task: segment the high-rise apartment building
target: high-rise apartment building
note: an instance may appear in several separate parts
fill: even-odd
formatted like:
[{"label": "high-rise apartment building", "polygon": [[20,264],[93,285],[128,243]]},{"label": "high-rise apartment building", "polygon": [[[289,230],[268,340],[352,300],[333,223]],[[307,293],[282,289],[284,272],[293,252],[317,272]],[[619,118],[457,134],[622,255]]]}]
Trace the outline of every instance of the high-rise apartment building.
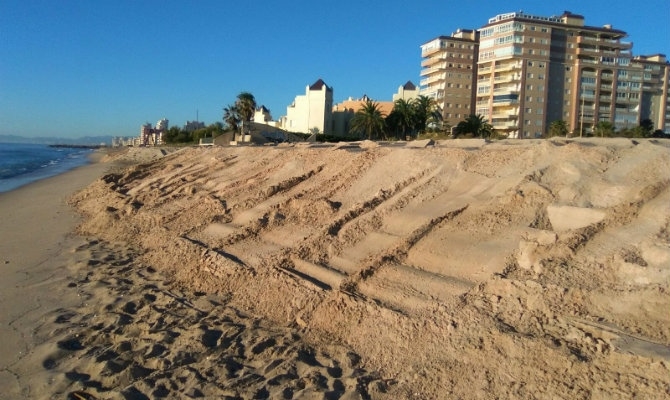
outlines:
[{"label": "high-rise apartment building", "polygon": [[440,36],[426,43],[421,46],[423,60],[422,65],[420,88],[420,94],[434,98],[442,110],[443,122],[451,126],[455,126],[469,115],[474,113],[474,98],[473,93],[477,67],[478,44],[476,31],[460,29],[450,36]]},{"label": "high-rise apartment building", "polygon": [[[608,25],[601,27],[585,26],[583,16],[566,12],[559,16],[545,17],[513,12],[492,17],[479,31],[476,73],[473,84],[474,114],[480,114],[491,123],[496,131],[518,138],[538,137],[546,133],[553,121],[564,120],[573,134],[590,131],[601,121],[611,122],[617,130],[638,126],[644,119],[651,119],[654,128],[670,132],[670,107],[668,86],[670,66],[664,55],[632,57],[632,43],[625,41],[627,34]],[[454,84],[462,83],[447,75],[436,87],[426,80],[422,82],[422,93],[446,97]],[[422,73],[429,77],[430,53],[422,50],[430,42],[421,47],[424,57]]]}]

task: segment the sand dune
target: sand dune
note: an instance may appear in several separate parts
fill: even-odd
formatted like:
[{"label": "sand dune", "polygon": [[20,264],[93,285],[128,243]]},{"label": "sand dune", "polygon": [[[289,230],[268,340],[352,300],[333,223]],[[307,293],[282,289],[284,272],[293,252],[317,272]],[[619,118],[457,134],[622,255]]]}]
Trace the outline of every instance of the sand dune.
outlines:
[{"label": "sand dune", "polygon": [[79,263],[72,270],[71,288],[86,299],[83,306],[55,311],[46,327],[52,352],[40,362],[56,379],[52,386],[58,394],[81,390],[101,398],[215,397],[275,398],[659,398],[670,391],[670,145],[664,140],[467,141],[382,145],[369,142],[343,146],[287,145],[273,147],[189,148],[165,155],[155,161],[108,174],[71,198],[71,203],[86,217],[77,232],[90,239],[72,252]]}]

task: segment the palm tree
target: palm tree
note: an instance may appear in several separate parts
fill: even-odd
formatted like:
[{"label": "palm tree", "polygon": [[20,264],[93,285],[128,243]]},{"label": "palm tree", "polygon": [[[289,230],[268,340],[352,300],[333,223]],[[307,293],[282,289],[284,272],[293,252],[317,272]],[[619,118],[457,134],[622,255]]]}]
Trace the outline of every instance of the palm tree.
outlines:
[{"label": "palm tree", "polygon": [[237,97],[235,104],[241,123],[241,127],[242,135],[244,135],[244,123],[251,121],[254,115],[257,105],[254,97],[252,93],[246,92],[241,92]]},{"label": "palm tree", "polygon": [[408,134],[413,135],[416,124],[415,123],[415,110],[412,104],[414,102],[403,99],[399,99],[395,101],[393,109],[387,118],[387,124],[394,132],[397,138],[404,139]]},{"label": "palm tree", "polygon": [[422,133],[426,128],[429,119],[433,113],[437,109],[437,105],[434,98],[423,95],[419,95],[412,103],[414,109],[415,123],[415,128],[418,133]]},{"label": "palm tree", "polygon": [[428,116],[427,122],[426,126],[434,126],[440,131],[444,130],[443,122],[443,118],[442,111],[439,107],[440,106],[434,106],[436,107],[432,110]]},{"label": "palm tree", "polygon": [[493,132],[493,127],[489,123],[485,121],[484,117],[478,114],[479,115],[471,115],[467,117],[464,121],[459,122],[456,128],[456,136],[469,133],[476,137],[476,136],[480,136],[486,138],[490,136]]},{"label": "palm tree", "polygon": [[236,105],[229,105],[223,109],[224,114],[223,115],[223,119],[226,124],[228,128],[232,129],[235,134],[238,129],[238,125],[240,121],[239,114]]},{"label": "palm tree", "polygon": [[561,136],[567,136],[568,130],[567,124],[565,121],[561,120],[556,120],[552,122],[551,123],[549,129],[549,135],[550,137]]},{"label": "palm tree", "polygon": [[367,99],[363,104],[362,108],[357,111],[351,121],[351,125],[350,132],[356,134],[364,134],[369,139],[375,138],[380,136],[383,134],[385,125],[384,116],[380,109],[379,104],[371,100]]},{"label": "palm tree", "polygon": [[615,127],[614,126],[611,122],[607,121],[599,121],[593,128],[593,132],[596,136],[605,137],[610,137],[614,136],[615,131]]},{"label": "palm tree", "polygon": [[647,118],[640,121],[640,125],[639,126],[645,130],[647,134],[644,136],[650,136],[653,130],[653,122],[651,119]]}]

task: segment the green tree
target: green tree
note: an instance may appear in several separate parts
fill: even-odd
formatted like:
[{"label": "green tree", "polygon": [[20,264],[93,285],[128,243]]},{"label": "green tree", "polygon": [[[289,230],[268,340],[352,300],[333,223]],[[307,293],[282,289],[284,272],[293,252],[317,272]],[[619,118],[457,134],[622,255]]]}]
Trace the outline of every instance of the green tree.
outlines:
[{"label": "green tree", "polygon": [[444,127],[442,111],[437,105],[430,113],[428,117],[427,123],[427,127],[434,127],[436,131],[440,132],[444,131]]},{"label": "green tree", "polygon": [[171,126],[163,135],[163,141],[166,143],[176,143],[178,142],[177,138],[178,138],[181,132],[181,128],[177,126]]},{"label": "green tree", "polygon": [[249,122],[253,117],[257,106],[254,95],[248,92],[241,92],[237,97],[235,105],[240,117],[243,122]]},{"label": "green tree", "polygon": [[467,134],[471,134],[475,137],[480,137],[487,138],[491,136],[493,132],[493,126],[486,121],[482,115],[470,115],[464,120],[458,123],[455,131],[455,135],[458,136]]},{"label": "green tree", "polygon": [[245,122],[250,122],[254,115],[257,105],[254,97],[251,93],[247,92],[241,92],[237,97],[235,104],[241,123],[240,127],[243,135],[245,134],[244,130],[244,126]]},{"label": "green tree", "polygon": [[226,124],[228,128],[234,132],[237,132],[239,127],[240,119],[239,113],[237,109],[236,105],[229,105],[223,109],[223,120]]},{"label": "green tree", "polygon": [[595,136],[606,137],[611,137],[615,136],[615,127],[611,122],[607,121],[599,121],[593,128],[593,132]]},{"label": "green tree", "polygon": [[437,105],[434,99],[430,97],[423,95],[419,95],[411,104],[413,109],[414,129],[416,133],[421,133],[425,131],[428,121],[431,116],[433,112],[437,110]]},{"label": "green tree", "polygon": [[393,133],[396,138],[404,140],[407,135],[413,136],[415,127],[415,110],[412,104],[412,100],[408,101],[404,99],[399,99],[394,102],[394,106],[392,112],[387,116],[386,121],[388,127]]},{"label": "green tree", "polygon": [[651,136],[651,134],[653,131],[653,122],[651,119],[647,118],[648,119],[643,119],[640,123],[640,127],[642,127],[647,133],[646,137]]},{"label": "green tree", "polygon": [[379,104],[371,100],[367,99],[363,105],[363,107],[357,111],[351,121],[350,129],[350,133],[357,134],[361,134],[370,139],[381,137],[384,133],[385,123],[384,116],[380,109]]},{"label": "green tree", "polygon": [[567,136],[568,132],[568,127],[566,122],[562,120],[556,120],[552,122],[551,123],[549,129],[549,137],[563,136]]}]

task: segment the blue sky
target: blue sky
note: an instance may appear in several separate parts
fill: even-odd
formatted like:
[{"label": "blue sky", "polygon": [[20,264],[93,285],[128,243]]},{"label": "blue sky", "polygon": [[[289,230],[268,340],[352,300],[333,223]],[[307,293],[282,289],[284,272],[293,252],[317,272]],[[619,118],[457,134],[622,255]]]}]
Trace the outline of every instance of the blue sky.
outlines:
[{"label": "blue sky", "polygon": [[628,33],[634,55],[660,53],[670,56],[670,0],[651,0],[635,3],[641,6],[628,8],[631,2],[608,0],[547,2],[533,1],[408,1],[300,0],[288,2],[261,1],[144,1],[0,0],[0,134],[71,137],[90,135],[136,136],[141,124],[167,117],[172,125],[180,125],[198,118],[208,124],[221,120],[223,106],[232,103],[239,92],[249,91],[270,110],[275,119],[286,113],[286,106],[310,84],[320,78],[334,88],[335,102],[365,94],[378,100],[389,100],[398,87],[409,80],[419,84],[421,44],[440,35],[447,35],[459,28],[479,28],[496,14],[517,11],[543,16],[560,15],[565,9],[585,16],[587,26],[609,24]]}]

